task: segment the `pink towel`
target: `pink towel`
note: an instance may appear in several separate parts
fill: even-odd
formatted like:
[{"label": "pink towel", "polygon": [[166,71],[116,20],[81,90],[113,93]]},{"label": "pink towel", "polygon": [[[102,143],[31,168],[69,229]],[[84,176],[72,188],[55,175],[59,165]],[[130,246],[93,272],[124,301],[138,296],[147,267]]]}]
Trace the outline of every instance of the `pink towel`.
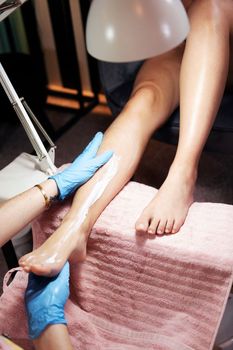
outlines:
[{"label": "pink towel", "polygon": [[[74,349],[89,350],[138,350],[143,348],[147,350],[205,350],[212,349],[217,330],[225,307],[232,281],[233,253],[233,206],[221,204],[205,203],[196,203],[192,205],[184,226],[178,234],[158,237],[154,240],[135,235],[134,224],[141,211],[155,194],[157,190],[131,181],[116,197],[105,210],[96,223],[89,239],[87,260],[71,270],[71,296],[66,306],[66,315],[68,320],[70,333]],[[27,331],[23,301],[23,295],[27,280],[26,273],[18,272],[13,282],[5,290],[0,300],[0,332],[7,333],[20,345],[24,345],[25,349],[33,349],[27,340]],[[36,247],[58,226],[71,204],[67,203],[63,207],[55,205],[51,212],[45,212],[33,226]]]}]

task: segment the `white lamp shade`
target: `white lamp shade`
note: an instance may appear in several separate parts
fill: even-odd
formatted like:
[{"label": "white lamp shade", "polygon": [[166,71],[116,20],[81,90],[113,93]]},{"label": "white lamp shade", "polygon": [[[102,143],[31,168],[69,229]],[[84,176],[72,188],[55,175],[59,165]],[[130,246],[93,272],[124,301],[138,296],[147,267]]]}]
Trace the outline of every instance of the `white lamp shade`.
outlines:
[{"label": "white lamp shade", "polygon": [[87,21],[86,36],[87,49],[90,54],[96,58],[104,61],[117,62],[126,62],[139,60],[159,55],[179,45],[187,36],[189,29],[189,21],[185,10],[180,0],[93,0],[89,12]]}]

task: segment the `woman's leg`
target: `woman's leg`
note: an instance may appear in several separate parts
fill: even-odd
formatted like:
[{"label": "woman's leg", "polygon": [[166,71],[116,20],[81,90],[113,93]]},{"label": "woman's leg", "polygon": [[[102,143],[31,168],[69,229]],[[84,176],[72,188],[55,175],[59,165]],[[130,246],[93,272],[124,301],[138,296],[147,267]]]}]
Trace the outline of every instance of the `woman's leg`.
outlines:
[{"label": "woman's leg", "polygon": [[64,219],[62,224],[46,242],[38,249],[20,259],[20,264],[27,271],[32,271],[38,274],[56,274],[61,268],[69,256],[75,251],[75,258],[81,260],[85,259],[87,240],[91,229],[99,215],[111,200],[130,179],[135,171],[141,157],[152,134],[168,117],[178,103],[179,79],[179,72],[183,49],[178,48],[166,54],[149,60],[142,67],[136,80],[132,96],[122,112],[105,133],[99,153],[109,150],[114,150],[113,159],[103,167],[83,186],[76,193],[70,210]]},{"label": "woman's leg", "polygon": [[177,152],[166,179],[156,196],[143,212],[136,224],[136,230],[144,232],[148,232],[152,234],[176,233],[183,224],[189,208],[193,200],[193,192],[196,179],[199,159],[204,145],[208,136],[216,115],[223,93],[227,77],[229,57],[229,37],[231,20],[229,16],[233,11],[233,2],[226,0],[221,1],[215,0],[195,0],[189,8],[188,13],[191,26],[191,30],[187,40],[181,67],[180,84],[180,134]]}]

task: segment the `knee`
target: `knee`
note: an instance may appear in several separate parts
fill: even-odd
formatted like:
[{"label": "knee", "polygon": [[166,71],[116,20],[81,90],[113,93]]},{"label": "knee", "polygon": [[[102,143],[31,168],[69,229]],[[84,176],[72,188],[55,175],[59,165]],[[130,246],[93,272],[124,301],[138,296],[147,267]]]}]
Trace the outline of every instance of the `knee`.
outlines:
[{"label": "knee", "polygon": [[231,0],[196,0],[191,7],[188,14],[190,19],[191,26],[191,30],[196,25],[200,24],[203,28],[207,28],[211,30],[219,31],[224,30],[228,24],[228,19],[227,21],[228,16],[229,8],[232,8]]},{"label": "knee", "polygon": [[172,99],[168,98],[161,87],[157,86],[156,83],[149,81],[145,81],[134,89],[132,95],[124,109],[124,113],[122,114],[128,121],[132,122],[135,127],[143,130],[146,134],[150,135],[165,122],[174,109],[174,100],[172,103]]},{"label": "knee", "polygon": [[161,102],[162,97],[162,93],[161,89],[157,86],[155,82],[151,81],[144,81],[144,82],[135,87],[129,100],[126,107],[136,112],[137,115],[139,115],[141,110],[143,112],[147,112],[149,113],[144,113],[142,114],[147,114],[154,111],[159,106]]}]

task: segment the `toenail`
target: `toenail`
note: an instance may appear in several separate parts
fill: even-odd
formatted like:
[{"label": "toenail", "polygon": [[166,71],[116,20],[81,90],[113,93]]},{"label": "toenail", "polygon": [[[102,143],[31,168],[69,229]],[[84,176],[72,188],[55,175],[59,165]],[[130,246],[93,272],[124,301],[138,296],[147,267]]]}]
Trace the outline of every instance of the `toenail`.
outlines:
[{"label": "toenail", "polygon": [[145,225],[143,224],[139,224],[138,229],[140,230],[144,230],[145,229]]}]

